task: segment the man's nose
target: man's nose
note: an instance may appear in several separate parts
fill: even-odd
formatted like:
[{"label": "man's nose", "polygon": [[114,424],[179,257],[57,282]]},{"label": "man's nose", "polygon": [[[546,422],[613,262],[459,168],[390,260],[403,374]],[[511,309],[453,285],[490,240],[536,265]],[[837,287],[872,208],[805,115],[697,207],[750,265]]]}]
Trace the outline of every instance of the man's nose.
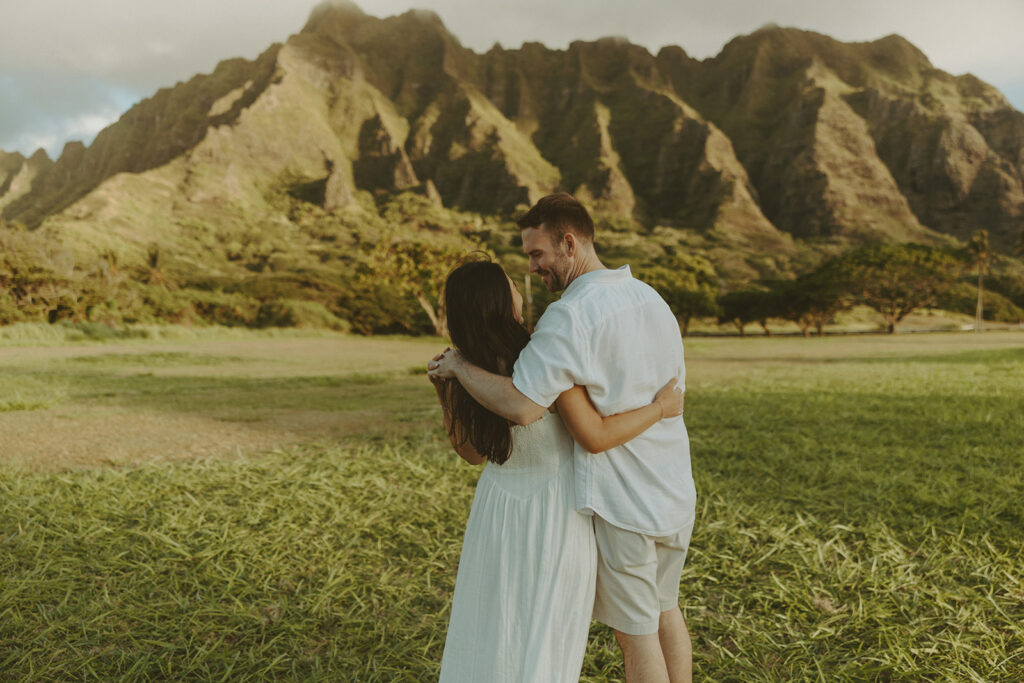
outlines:
[{"label": "man's nose", "polygon": [[529,261],[529,272],[534,273],[538,272],[539,268],[536,260],[531,258]]}]

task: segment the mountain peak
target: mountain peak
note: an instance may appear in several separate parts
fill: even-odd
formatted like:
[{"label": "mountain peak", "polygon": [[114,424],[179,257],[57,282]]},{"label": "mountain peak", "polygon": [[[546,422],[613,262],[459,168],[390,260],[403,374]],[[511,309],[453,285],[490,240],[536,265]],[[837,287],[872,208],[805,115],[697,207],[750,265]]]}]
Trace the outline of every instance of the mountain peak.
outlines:
[{"label": "mountain peak", "polygon": [[309,19],[313,20],[327,13],[366,15],[359,5],[351,0],[324,0],[312,8]]},{"label": "mountain peak", "polygon": [[439,38],[447,43],[460,46],[459,41],[448,31],[439,15],[429,9],[411,9],[399,15],[380,18],[365,13],[354,3],[349,0],[328,0],[315,7],[302,31],[303,34],[317,34],[348,43],[354,46],[380,44],[386,44],[391,48],[401,46],[405,50],[413,49],[422,37]]},{"label": "mountain peak", "polygon": [[893,64],[914,68],[918,70],[929,70],[934,68],[926,55],[918,48],[905,38],[897,34],[891,34],[866,44],[873,58],[886,60]]},{"label": "mountain peak", "polygon": [[21,164],[24,160],[24,156],[17,152],[7,152],[1,149],[0,150],[0,166],[7,163],[14,164]]},{"label": "mountain peak", "polygon": [[29,157],[29,161],[35,163],[46,162],[50,162],[52,161],[47,153],[44,149],[40,147]]},{"label": "mountain peak", "polygon": [[368,17],[358,5],[350,0],[325,0],[313,8],[302,32],[309,32],[317,30],[320,26],[341,24],[346,27],[350,27]]},{"label": "mountain peak", "polygon": [[406,17],[420,21],[437,24],[443,27],[443,22],[439,15],[435,11],[428,9],[414,9],[409,10],[401,15],[402,17]]}]

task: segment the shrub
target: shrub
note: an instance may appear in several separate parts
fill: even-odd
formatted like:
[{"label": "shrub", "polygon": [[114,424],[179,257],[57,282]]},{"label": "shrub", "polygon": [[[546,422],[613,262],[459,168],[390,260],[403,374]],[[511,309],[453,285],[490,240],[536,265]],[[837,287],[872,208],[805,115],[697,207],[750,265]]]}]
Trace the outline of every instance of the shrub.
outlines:
[{"label": "shrub", "polygon": [[348,331],[352,328],[350,323],[334,315],[323,304],[311,301],[288,299],[277,299],[260,304],[253,326],[264,328],[273,327],[326,328],[338,331]]}]

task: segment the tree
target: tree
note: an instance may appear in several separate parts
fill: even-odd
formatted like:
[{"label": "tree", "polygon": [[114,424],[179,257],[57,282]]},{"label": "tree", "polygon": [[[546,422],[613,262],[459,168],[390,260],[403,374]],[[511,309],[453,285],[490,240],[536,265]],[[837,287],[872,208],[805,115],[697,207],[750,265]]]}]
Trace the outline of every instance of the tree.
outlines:
[{"label": "tree", "polygon": [[777,316],[796,323],[804,337],[809,337],[810,321],[805,312],[795,280],[777,280],[766,283],[776,297],[777,305]]},{"label": "tree", "polygon": [[769,319],[783,317],[783,301],[779,290],[768,285],[766,289],[753,291],[757,294],[754,304],[755,321],[761,326],[767,336],[771,337],[773,334],[768,324]]},{"label": "tree", "polygon": [[[339,316],[349,321],[353,331],[363,335],[398,333],[407,334],[431,331],[431,327],[425,327],[420,319],[423,317],[421,307],[403,292],[388,281],[361,274],[357,274],[342,281],[343,287],[334,303],[334,307],[338,312]],[[430,325],[429,319],[425,324]]]},{"label": "tree", "polygon": [[638,272],[638,277],[658,291],[665,300],[680,324],[682,335],[687,337],[690,322],[695,318],[712,317],[718,315],[717,296],[718,288],[716,275],[713,267],[707,260],[697,256],[687,257],[673,256]]},{"label": "tree", "polygon": [[375,281],[379,285],[382,280],[397,294],[414,298],[429,318],[436,335],[447,336],[447,326],[444,308],[443,287],[447,275],[467,253],[463,246],[421,239],[397,240],[382,243],[368,253],[361,267],[361,279]]},{"label": "tree", "polygon": [[838,313],[849,308],[851,303],[841,274],[835,266],[834,261],[829,261],[813,271],[803,274],[791,281],[781,281],[774,285],[778,292],[780,317],[794,321],[800,328],[804,336],[809,336],[810,328],[814,328],[819,336],[823,336],[823,329]]},{"label": "tree", "polygon": [[778,317],[796,323],[804,337],[809,336],[809,332],[812,322],[808,312],[808,303],[803,291],[796,280],[773,280],[765,283],[772,295],[774,300],[772,305],[774,317]]},{"label": "tree", "polygon": [[888,333],[895,333],[897,325],[910,313],[920,308],[935,305],[940,297],[954,285],[963,266],[954,255],[944,250],[916,244],[883,244],[863,247],[846,253],[829,263],[828,267],[856,303],[862,303],[881,313],[886,320]]},{"label": "tree", "polygon": [[729,292],[720,296],[718,302],[720,311],[718,319],[720,323],[732,323],[737,327],[740,337],[745,337],[745,329],[746,325],[759,321],[770,336],[767,324],[766,304],[769,300],[769,293],[762,290],[747,289]]},{"label": "tree", "polygon": [[968,243],[967,252],[971,266],[977,270],[978,277],[975,332],[983,332],[983,281],[984,275],[989,268],[991,253],[989,242],[989,235],[987,230],[979,230],[974,233]]}]

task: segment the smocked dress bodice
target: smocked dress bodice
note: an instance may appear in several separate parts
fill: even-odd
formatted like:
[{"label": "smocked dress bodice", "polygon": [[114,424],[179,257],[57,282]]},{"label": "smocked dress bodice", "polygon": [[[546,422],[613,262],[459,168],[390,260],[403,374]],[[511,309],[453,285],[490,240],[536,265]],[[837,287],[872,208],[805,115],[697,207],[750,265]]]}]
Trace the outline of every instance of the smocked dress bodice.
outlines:
[{"label": "smocked dress bodice", "polygon": [[500,465],[488,462],[481,476],[481,482],[487,482],[502,489],[511,495],[519,497],[530,496],[548,485],[566,469],[572,467],[573,441],[559,416],[550,412],[545,412],[544,416],[531,424],[512,427],[512,450],[507,461]]}]

